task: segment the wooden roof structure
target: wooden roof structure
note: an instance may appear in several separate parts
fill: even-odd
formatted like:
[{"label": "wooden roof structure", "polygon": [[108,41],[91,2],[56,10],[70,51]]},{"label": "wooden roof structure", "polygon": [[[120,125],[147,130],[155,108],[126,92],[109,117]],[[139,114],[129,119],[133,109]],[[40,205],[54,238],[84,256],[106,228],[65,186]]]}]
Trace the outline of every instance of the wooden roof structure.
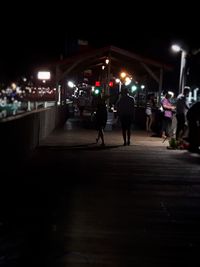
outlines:
[{"label": "wooden roof structure", "polygon": [[161,95],[162,86],[163,78],[163,71],[168,71],[172,70],[172,66],[137,54],[114,46],[109,46],[101,48],[88,50],[60,61],[56,63],[56,84],[62,83],[63,80],[67,77],[84,70],[92,68],[99,67],[105,63],[105,58],[109,59],[109,73],[114,72],[118,72],[119,74],[121,68],[124,67],[129,71],[138,77],[141,77],[148,74],[151,78],[157,82],[159,89],[159,95]]}]

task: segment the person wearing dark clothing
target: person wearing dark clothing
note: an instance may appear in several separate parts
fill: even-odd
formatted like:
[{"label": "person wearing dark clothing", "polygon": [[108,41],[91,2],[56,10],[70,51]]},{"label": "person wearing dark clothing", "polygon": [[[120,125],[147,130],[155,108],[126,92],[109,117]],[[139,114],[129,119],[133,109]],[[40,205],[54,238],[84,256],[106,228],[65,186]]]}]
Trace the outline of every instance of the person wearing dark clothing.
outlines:
[{"label": "person wearing dark clothing", "polygon": [[172,96],[173,95],[168,92],[164,95],[166,96],[161,100],[161,104],[164,111],[163,117],[162,130],[162,137],[165,139],[170,136],[172,122],[173,116],[173,110],[176,108],[171,104],[170,100]]},{"label": "person wearing dark clothing", "polygon": [[96,144],[101,138],[101,145],[104,146],[105,146],[104,137],[104,129],[106,125],[107,119],[107,111],[106,102],[106,98],[100,94],[99,93],[96,105],[96,128],[98,132],[98,134],[96,140]]},{"label": "person wearing dark clothing", "polygon": [[187,117],[189,130],[189,151],[194,152],[200,152],[200,148],[199,150],[200,144],[200,101],[198,101],[190,107],[187,113]]},{"label": "person wearing dark clothing", "polygon": [[182,137],[184,133],[186,128],[185,124],[186,120],[186,115],[189,108],[189,106],[187,102],[187,98],[189,95],[190,88],[185,88],[183,94],[181,94],[177,97],[176,108],[176,117],[177,121],[176,136],[176,140],[178,140]]},{"label": "person wearing dark clothing", "polygon": [[133,97],[129,95],[127,89],[123,89],[120,98],[117,104],[117,109],[118,113],[121,123],[123,140],[124,142],[124,146],[129,145],[130,145],[131,129],[131,125],[133,121],[134,113],[134,109],[135,101]]}]

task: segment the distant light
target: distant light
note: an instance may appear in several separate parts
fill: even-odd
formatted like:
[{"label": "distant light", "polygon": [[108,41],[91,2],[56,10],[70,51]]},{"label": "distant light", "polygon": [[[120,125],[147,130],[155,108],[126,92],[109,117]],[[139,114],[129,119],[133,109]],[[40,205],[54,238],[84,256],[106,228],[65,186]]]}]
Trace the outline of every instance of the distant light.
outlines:
[{"label": "distant light", "polygon": [[105,62],[107,64],[109,64],[109,59],[106,59]]},{"label": "distant light", "polygon": [[115,81],[117,82],[115,83],[120,83],[120,79],[117,78]]},{"label": "distant light", "polygon": [[95,89],[95,91],[94,91],[96,95],[99,94],[100,90],[99,92],[99,89]]},{"label": "distant light", "polygon": [[106,69],[105,68],[104,64],[102,67],[102,70]]},{"label": "distant light", "polygon": [[95,90],[95,87],[93,85],[92,87],[92,92],[96,91]]},{"label": "distant light", "polygon": [[110,88],[111,87],[113,87],[113,82],[111,80],[109,83]]},{"label": "distant light", "polygon": [[68,81],[68,86],[71,88],[75,87],[74,83],[72,81]]},{"label": "distant light", "polygon": [[145,87],[145,85],[141,85],[141,89],[144,89]]},{"label": "distant light", "polygon": [[95,84],[95,86],[100,86],[100,81],[96,81]]},{"label": "distant light", "polygon": [[49,71],[39,71],[37,75],[38,79],[43,80],[49,80],[51,75]]},{"label": "distant light", "polygon": [[171,47],[174,52],[180,52],[181,51],[181,47],[179,45],[175,44],[173,45],[171,46],[173,47]]},{"label": "distant light", "polygon": [[123,72],[119,75],[123,78],[125,78],[127,74],[124,72]]},{"label": "distant light", "polygon": [[14,91],[17,87],[16,83],[12,83],[11,86],[13,90],[14,88]]},{"label": "distant light", "polygon": [[137,90],[137,86],[135,85],[134,84],[131,88],[132,93],[133,92]]},{"label": "distant light", "polygon": [[131,79],[128,77],[126,77],[125,80],[125,84],[126,86],[130,84],[131,83]]}]

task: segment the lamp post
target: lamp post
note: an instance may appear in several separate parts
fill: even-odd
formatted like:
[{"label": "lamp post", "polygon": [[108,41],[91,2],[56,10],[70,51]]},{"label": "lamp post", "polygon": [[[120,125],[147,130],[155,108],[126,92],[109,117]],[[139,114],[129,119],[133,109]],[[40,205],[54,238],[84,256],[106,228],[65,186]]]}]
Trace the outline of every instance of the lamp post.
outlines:
[{"label": "lamp post", "polygon": [[173,47],[171,47],[174,52],[181,52],[181,58],[180,69],[179,86],[179,95],[181,92],[182,94],[184,89],[185,83],[185,73],[186,59],[186,55],[187,55],[186,51],[182,49],[179,45],[175,44],[173,45],[171,46]]}]

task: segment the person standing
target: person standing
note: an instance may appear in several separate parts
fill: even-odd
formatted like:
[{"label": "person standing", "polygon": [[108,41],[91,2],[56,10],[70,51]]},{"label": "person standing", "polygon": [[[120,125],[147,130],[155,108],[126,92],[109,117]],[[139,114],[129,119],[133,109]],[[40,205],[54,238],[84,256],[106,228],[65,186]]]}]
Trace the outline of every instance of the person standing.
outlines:
[{"label": "person standing", "polygon": [[80,118],[83,118],[83,113],[85,109],[86,103],[86,98],[83,92],[82,92],[80,96],[78,98],[78,102],[77,102],[80,114]]},{"label": "person standing", "polygon": [[122,89],[121,95],[120,98],[117,103],[117,109],[118,115],[120,119],[122,129],[122,133],[124,144],[124,146],[129,145],[130,145],[131,131],[131,125],[133,121],[134,115],[134,110],[135,102],[134,97],[130,96],[127,89]]},{"label": "person standing", "polygon": [[154,100],[154,96],[155,95],[152,94],[148,95],[147,100],[145,114],[146,112],[146,130],[147,132],[151,132],[151,125],[152,127],[153,117],[152,110],[155,105]]},{"label": "person standing", "polygon": [[172,124],[173,112],[175,109],[175,107],[171,104],[170,100],[172,96],[168,91],[165,96],[162,100],[161,102],[164,112],[163,116],[162,129],[162,136],[164,139],[170,136],[171,126]]},{"label": "person standing", "polygon": [[189,105],[187,101],[187,97],[189,96],[190,89],[188,88],[184,88],[183,94],[178,95],[176,105],[176,117],[177,121],[176,136],[176,140],[178,140],[182,138],[186,128],[185,121],[186,123],[186,115],[189,108]]},{"label": "person standing", "polygon": [[189,151],[191,152],[195,152],[200,153],[200,101],[199,101],[195,103],[188,109],[187,116],[189,131]]}]

